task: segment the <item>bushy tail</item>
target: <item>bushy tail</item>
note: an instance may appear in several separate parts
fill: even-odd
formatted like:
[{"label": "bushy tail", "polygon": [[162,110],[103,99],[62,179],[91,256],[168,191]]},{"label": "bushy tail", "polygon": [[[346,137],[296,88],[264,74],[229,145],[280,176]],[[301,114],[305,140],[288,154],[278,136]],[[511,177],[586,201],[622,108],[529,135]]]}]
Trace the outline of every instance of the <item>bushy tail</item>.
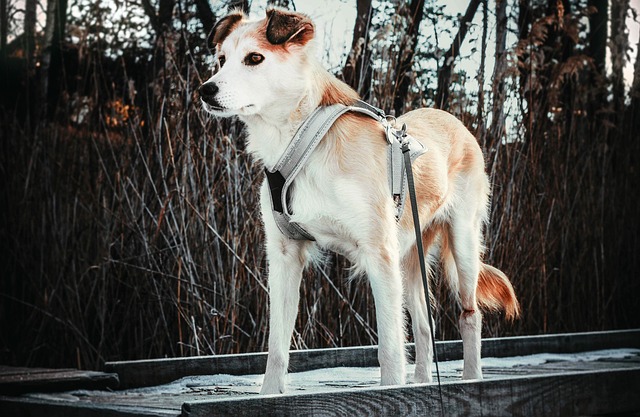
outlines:
[{"label": "bushy tail", "polygon": [[476,293],[478,304],[482,307],[492,310],[504,310],[506,318],[512,320],[518,317],[520,313],[520,308],[513,288],[509,280],[503,272],[487,264],[481,263],[477,291]]}]

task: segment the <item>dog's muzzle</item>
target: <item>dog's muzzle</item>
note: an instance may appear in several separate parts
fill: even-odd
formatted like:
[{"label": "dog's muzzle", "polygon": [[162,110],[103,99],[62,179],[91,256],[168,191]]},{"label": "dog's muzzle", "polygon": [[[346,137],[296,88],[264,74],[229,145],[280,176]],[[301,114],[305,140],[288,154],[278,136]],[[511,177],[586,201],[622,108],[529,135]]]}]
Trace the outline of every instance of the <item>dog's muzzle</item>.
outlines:
[{"label": "dog's muzzle", "polygon": [[214,108],[219,108],[221,107],[215,98],[215,97],[219,90],[218,86],[213,82],[207,82],[202,84],[198,90],[201,99],[207,104]]}]

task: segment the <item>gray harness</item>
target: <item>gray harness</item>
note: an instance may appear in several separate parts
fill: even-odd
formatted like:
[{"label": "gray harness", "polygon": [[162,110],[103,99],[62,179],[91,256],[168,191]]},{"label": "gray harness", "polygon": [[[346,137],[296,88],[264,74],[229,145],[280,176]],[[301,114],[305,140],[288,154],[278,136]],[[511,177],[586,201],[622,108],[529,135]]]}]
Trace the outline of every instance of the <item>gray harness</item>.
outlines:
[{"label": "gray harness", "polygon": [[388,147],[388,172],[389,184],[396,207],[396,219],[400,218],[404,209],[406,194],[407,177],[403,163],[402,142],[408,141],[410,157],[412,162],[428,150],[421,142],[406,134],[406,125],[397,130],[390,122],[395,119],[386,115],[383,111],[364,102],[358,100],[354,105],[350,106],[339,104],[318,107],[305,119],[281,157],[272,170],[265,169],[272,202],[272,210],[277,226],[284,235],[292,239],[301,240],[315,240],[308,232],[297,223],[291,221],[290,196],[289,192],[294,179],[306,164],[309,157],[333,124],[340,116],[349,111],[358,112],[371,117],[380,122],[385,130]]}]

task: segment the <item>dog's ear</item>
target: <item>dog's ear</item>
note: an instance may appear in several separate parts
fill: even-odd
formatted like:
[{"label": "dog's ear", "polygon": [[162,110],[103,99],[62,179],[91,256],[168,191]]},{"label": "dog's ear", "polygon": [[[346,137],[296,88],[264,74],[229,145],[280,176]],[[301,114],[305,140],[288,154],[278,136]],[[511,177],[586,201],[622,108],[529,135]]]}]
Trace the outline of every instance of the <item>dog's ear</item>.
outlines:
[{"label": "dog's ear", "polygon": [[217,45],[220,45],[245,17],[246,17],[242,11],[234,11],[219,20],[215,25],[212,31],[212,42]]},{"label": "dog's ear", "polygon": [[309,17],[303,14],[274,8],[266,10],[268,20],[266,32],[267,40],[274,45],[295,44],[303,46],[313,38],[315,33],[315,26]]}]

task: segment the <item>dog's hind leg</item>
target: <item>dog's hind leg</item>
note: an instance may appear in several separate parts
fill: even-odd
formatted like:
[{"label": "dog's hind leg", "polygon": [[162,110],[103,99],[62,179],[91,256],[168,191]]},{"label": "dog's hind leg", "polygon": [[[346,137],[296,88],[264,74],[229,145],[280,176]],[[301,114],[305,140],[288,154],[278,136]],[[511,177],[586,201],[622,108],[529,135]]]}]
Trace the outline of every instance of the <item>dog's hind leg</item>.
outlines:
[{"label": "dog's hind leg", "polygon": [[[443,248],[443,250],[450,249],[452,254],[442,254],[445,262],[445,270],[454,269],[450,263],[454,262],[458,280],[457,286],[462,312],[459,319],[459,327],[463,344],[463,379],[482,379],[481,361],[481,339],[482,315],[478,308],[476,293],[480,268],[480,224],[464,216],[456,215],[448,231],[449,248]],[[450,276],[449,280],[456,279]],[[455,284],[451,285],[455,288]]]},{"label": "dog's hind leg", "polygon": [[[433,356],[432,333],[431,329],[434,324],[429,322],[426,302],[431,302],[425,298],[424,288],[416,245],[414,245],[404,257],[402,262],[405,282],[405,302],[412,321],[412,327],[415,343],[415,364],[414,383],[432,382],[432,366]],[[422,239],[425,250],[425,264],[427,279],[430,279],[431,267],[429,252],[433,242],[441,232],[441,228],[437,226],[432,226],[423,230]]]},{"label": "dog's hind leg", "polygon": [[415,367],[414,382],[419,383],[432,382],[432,364],[433,356],[431,336],[431,327],[432,323],[429,323],[427,307],[425,303],[424,287],[422,282],[421,273],[417,257],[417,253],[415,245],[403,260],[403,269],[405,276],[405,302],[409,313],[411,317],[412,327],[415,343]]}]

